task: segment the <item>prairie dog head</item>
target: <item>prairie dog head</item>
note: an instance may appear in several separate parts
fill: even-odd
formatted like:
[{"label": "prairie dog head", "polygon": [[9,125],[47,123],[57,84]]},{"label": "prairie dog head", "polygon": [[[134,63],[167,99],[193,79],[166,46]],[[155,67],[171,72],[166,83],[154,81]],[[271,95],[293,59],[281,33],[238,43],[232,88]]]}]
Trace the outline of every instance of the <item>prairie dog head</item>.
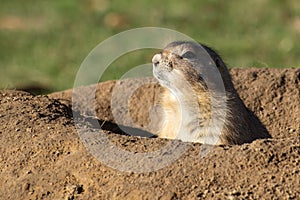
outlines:
[{"label": "prairie dog head", "polygon": [[230,76],[226,66],[220,57],[214,51],[207,47],[194,42],[171,42],[162,52],[155,55],[152,60],[153,66],[153,73],[155,77],[160,83],[163,86],[169,89],[171,92],[176,93],[179,91],[183,91],[182,87],[188,84],[195,89],[196,86],[199,90],[207,91],[207,87],[206,83],[210,82],[210,85],[213,85],[215,80],[219,77],[215,76],[220,74],[224,82],[224,85],[227,91],[233,88],[230,78]]}]

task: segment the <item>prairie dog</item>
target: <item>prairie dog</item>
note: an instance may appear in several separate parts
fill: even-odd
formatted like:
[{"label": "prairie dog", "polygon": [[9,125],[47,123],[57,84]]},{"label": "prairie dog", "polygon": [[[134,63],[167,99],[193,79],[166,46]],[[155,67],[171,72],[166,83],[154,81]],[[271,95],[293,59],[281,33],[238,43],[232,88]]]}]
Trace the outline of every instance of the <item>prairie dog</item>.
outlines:
[{"label": "prairie dog", "polygon": [[247,109],[234,88],[228,69],[218,54],[208,47],[194,42],[182,41],[170,43],[162,52],[155,55],[152,60],[154,77],[158,80],[160,84],[164,89],[163,95],[161,101],[161,105],[164,114],[163,125],[162,129],[158,132],[158,136],[162,138],[178,139],[189,142],[197,142],[216,145],[221,144],[239,144],[248,143],[260,138],[267,138],[271,137],[266,129],[254,114]]}]

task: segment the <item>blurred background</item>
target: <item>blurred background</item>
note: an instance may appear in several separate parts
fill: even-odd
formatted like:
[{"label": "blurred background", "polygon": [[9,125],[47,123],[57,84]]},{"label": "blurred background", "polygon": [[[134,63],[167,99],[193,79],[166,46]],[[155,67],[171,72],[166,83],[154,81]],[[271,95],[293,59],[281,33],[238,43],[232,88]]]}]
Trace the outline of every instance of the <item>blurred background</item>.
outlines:
[{"label": "blurred background", "polygon": [[[61,0],[57,1],[49,0],[0,0],[0,89],[14,88],[29,90],[35,93],[45,93],[72,88],[77,71],[84,59],[93,48],[107,38],[122,31],[134,28],[152,26],[174,29],[216,49],[230,67],[269,67],[276,68],[300,66],[300,10],[300,0],[261,0],[241,1],[237,0],[227,1],[210,0],[206,1],[192,0],[188,1],[174,0],[143,0],[139,1],[127,0]],[[101,80],[117,79],[131,67],[150,62],[153,55],[157,50],[144,50],[130,53],[116,60],[109,68]]]}]

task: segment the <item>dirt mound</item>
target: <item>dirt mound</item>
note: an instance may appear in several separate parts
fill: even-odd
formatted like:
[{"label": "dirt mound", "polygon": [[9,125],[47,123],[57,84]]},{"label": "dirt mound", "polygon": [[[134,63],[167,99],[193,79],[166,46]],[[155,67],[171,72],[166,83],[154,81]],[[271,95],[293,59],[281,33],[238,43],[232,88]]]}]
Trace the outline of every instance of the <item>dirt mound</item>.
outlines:
[{"label": "dirt mound", "polygon": [[[119,83],[112,81],[102,83],[97,86],[95,105],[88,104],[88,99],[94,97],[91,89],[91,95],[77,96],[80,101],[71,108],[72,90],[65,91],[44,96],[33,96],[25,92],[4,90],[0,92],[0,153],[0,199],[219,199],[297,199],[300,195],[300,181],[299,177],[300,149],[300,69],[232,69],[231,73],[236,88],[245,103],[259,118],[266,126],[273,138],[265,140],[257,140],[250,144],[212,147],[199,144],[191,144],[155,138],[146,138],[124,135],[124,130],[116,125],[111,104],[111,97],[117,83],[123,91],[134,91],[129,101],[128,112],[119,114],[123,116],[130,115],[137,128],[127,126],[132,123],[121,117],[121,124],[131,132],[142,128],[147,135],[157,122],[150,122],[149,108],[156,104],[161,88],[154,84],[146,85],[137,90],[133,90],[140,80],[126,80]],[[164,159],[157,162],[152,162],[157,152],[162,153],[167,160],[177,149],[182,150],[177,158],[161,166],[155,166],[165,163]],[[126,154],[115,155],[110,153],[114,147],[125,150]],[[77,130],[89,130],[88,134],[83,137]],[[129,155],[141,159],[132,162],[131,157],[122,157],[122,155]],[[122,96],[117,95],[116,104],[121,104]],[[206,149],[210,150],[204,157],[200,154]],[[140,173],[135,171],[142,168],[148,172]],[[171,147],[165,151],[160,151],[166,147]],[[132,171],[127,170],[130,163]],[[87,85],[85,89],[94,88]],[[84,109],[84,113],[77,112]],[[73,124],[75,119],[77,127]],[[162,169],[152,170],[158,167]]]}]

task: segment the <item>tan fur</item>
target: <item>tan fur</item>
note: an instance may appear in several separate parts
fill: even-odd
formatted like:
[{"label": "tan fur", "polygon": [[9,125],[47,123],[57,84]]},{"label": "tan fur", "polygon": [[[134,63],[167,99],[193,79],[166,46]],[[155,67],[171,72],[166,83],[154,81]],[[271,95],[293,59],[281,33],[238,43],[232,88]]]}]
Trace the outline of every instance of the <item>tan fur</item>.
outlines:
[{"label": "tan fur", "polygon": [[164,118],[163,127],[158,134],[159,137],[164,138],[174,139],[177,136],[181,121],[181,117],[180,108],[175,96],[171,94],[171,93],[168,89],[164,90],[164,91],[161,104],[164,109]]},{"label": "tan fur", "polygon": [[[197,142],[212,144],[241,144],[246,142],[250,142],[256,139],[270,137],[267,131],[254,114],[245,107],[234,88],[227,68],[219,55],[209,48],[204,46],[206,51],[203,51],[199,45],[191,42],[176,42],[168,45],[164,51],[153,58],[154,68],[154,75],[165,89],[162,97],[161,104],[164,111],[164,121],[163,128],[159,131],[158,136],[163,138],[180,139],[184,141]],[[201,59],[208,55],[217,67],[224,84],[225,94],[217,88],[212,91],[208,90],[207,84],[202,78],[202,71],[210,67],[205,65],[199,68],[195,67],[196,64],[190,59],[183,58],[182,55],[187,49],[194,52],[197,57],[199,66],[202,64]],[[223,102],[225,102],[225,106],[221,107]],[[207,80],[212,82],[215,80]]]}]

